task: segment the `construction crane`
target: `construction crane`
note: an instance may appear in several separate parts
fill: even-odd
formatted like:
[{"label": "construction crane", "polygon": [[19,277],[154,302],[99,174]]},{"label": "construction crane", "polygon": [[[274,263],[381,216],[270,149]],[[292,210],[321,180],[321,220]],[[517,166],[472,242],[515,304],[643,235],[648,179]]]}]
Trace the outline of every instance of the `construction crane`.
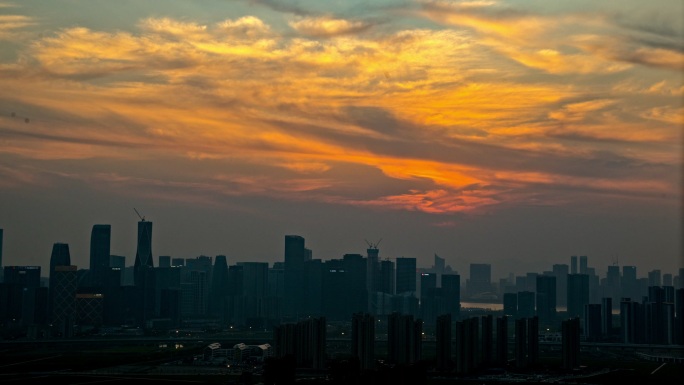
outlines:
[{"label": "construction crane", "polygon": [[380,240],[375,243],[372,243],[367,240],[365,240],[368,245],[370,249],[377,249],[379,245],[382,240],[382,237]]},{"label": "construction crane", "polygon": [[142,215],[137,211],[138,210],[134,208],[135,213],[138,215],[141,220],[142,221],[144,222],[145,221],[145,217],[144,216],[140,216]]}]

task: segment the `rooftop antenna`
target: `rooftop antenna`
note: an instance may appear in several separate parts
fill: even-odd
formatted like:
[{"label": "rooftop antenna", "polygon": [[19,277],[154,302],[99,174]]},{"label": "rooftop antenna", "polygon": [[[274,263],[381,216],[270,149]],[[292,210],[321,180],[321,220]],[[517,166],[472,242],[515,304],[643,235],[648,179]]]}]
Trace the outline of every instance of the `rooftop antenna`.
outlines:
[{"label": "rooftop antenna", "polygon": [[146,219],[142,216],[140,214],[137,210],[137,209],[134,208],[134,210],[141,220],[142,221],[144,222],[145,220]]}]

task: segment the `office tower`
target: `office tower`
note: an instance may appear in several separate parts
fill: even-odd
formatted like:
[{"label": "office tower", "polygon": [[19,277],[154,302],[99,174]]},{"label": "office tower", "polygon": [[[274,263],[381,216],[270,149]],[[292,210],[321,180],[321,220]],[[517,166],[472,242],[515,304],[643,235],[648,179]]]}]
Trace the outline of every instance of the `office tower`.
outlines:
[{"label": "office tower", "polygon": [[[54,273],[55,267],[60,266],[71,266],[69,247],[67,243],[54,243],[52,249],[49,266],[50,270],[48,279],[49,279],[48,284],[50,288],[54,287]],[[55,293],[51,290],[49,294],[48,305],[48,314],[53,314],[53,310],[52,307],[55,301],[54,297]]]},{"label": "office tower", "polygon": [[544,329],[552,328],[556,328],[556,277],[548,275],[541,275],[536,277],[536,313],[539,318],[539,322]]},{"label": "office tower", "polygon": [[[305,285],[305,290],[308,294],[304,302],[303,312],[302,316],[319,317],[323,315],[323,304],[324,298],[323,293],[324,265],[321,259],[313,259],[306,262],[304,266],[304,273],[306,278]],[[364,299],[363,303],[367,303],[368,299]],[[346,315],[348,317],[351,312]]]},{"label": "office tower", "polygon": [[636,301],[640,299],[640,295],[638,285],[637,275],[637,271],[635,266],[622,266],[621,290],[621,294],[622,298],[629,298]]},{"label": "office tower", "polygon": [[484,294],[489,294],[492,292],[491,277],[491,264],[470,264],[470,277],[466,284],[466,288],[470,299],[475,299],[479,298]]},{"label": "office tower", "polygon": [[441,293],[445,301],[445,309],[447,313],[451,315],[451,320],[456,320],[460,319],[460,310],[461,306],[460,299],[460,275],[456,274],[443,274],[441,277]]},{"label": "office tower", "polygon": [[3,266],[3,243],[4,231],[1,227],[0,230],[0,283],[3,282],[3,275],[4,271]]},{"label": "office tower", "polygon": [[613,331],[612,320],[613,316],[612,313],[613,307],[612,302],[612,298],[608,297],[603,297],[601,305],[601,332],[602,336],[607,337],[613,335]]},{"label": "office tower", "polygon": [[505,368],[507,364],[508,360],[508,316],[504,315],[496,318],[496,361],[497,365]]},{"label": "office tower", "polygon": [[169,256],[159,256],[159,262],[158,266],[161,268],[167,268],[171,267],[171,257]]},{"label": "office tower", "polygon": [[620,271],[619,266],[613,265],[612,266],[608,266],[606,276],[605,284],[604,297],[609,297],[617,304],[622,294],[620,278]]},{"label": "office tower", "polygon": [[185,259],[183,258],[172,258],[171,262],[171,266],[185,266]]},{"label": "office tower", "polygon": [[503,311],[504,315],[510,317],[517,318],[518,310],[518,293],[504,293],[503,298]]},{"label": "office tower", "polygon": [[76,308],[76,323],[80,326],[97,328],[101,326],[103,322],[103,302],[104,298],[101,293],[77,293],[75,298]]},{"label": "office tower", "polygon": [[588,267],[588,261],[587,256],[580,256],[579,259],[579,274],[589,274]]},{"label": "office tower", "polygon": [[437,317],[436,324],[436,358],[437,370],[441,372],[447,372],[451,369],[452,363],[451,351],[452,345],[452,335],[451,331],[452,327],[452,319],[450,314],[442,314]]},{"label": "office tower", "polygon": [[426,322],[433,325],[437,316],[445,311],[441,293],[441,289],[437,289],[437,274],[423,272],[420,276],[420,304],[421,318]]},{"label": "office tower", "polygon": [[366,282],[367,274],[367,263],[364,257],[359,254],[345,254],[343,257],[343,264],[346,275],[346,295],[348,302],[349,309],[344,318],[348,320],[350,314],[367,312],[369,310],[368,301],[368,294]]},{"label": "office tower", "polygon": [[322,304],[322,310],[324,315],[330,320],[339,321],[348,320],[349,314],[354,313],[349,311],[348,298],[346,294],[347,286],[347,282],[346,273],[343,260],[337,259],[331,259],[323,262],[323,283],[322,281],[323,293],[322,298],[325,298]]},{"label": "office tower", "polygon": [[75,301],[77,290],[77,266],[55,266],[50,279],[51,280],[50,289],[52,302],[51,306],[52,312],[51,317],[51,321],[53,325],[53,335],[67,337],[71,337],[73,332],[72,328],[76,317],[76,305]]},{"label": "office tower", "polygon": [[311,259],[311,251],[305,248],[305,241],[303,237],[296,235],[285,235],[284,263],[284,291],[285,311],[287,316],[295,318],[304,311],[305,298],[306,298],[304,266],[305,262]]},{"label": "office tower", "polygon": [[571,318],[562,321],[562,368],[568,370],[572,370],[579,367],[580,363],[580,318]]},{"label": "office tower", "polygon": [[479,324],[478,318],[472,317],[455,323],[455,363],[456,373],[460,375],[468,374],[472,372],[477,368],[479,352],[478,346]]},{"label": "office tower", "polygon": [[375,360],[375,317],[367,313],[354,313],[352,317],[351,342],[351,355],[359,359],[360,367],[361,370],[368,370],[374,368]]},{"label": "office tower", "polygon": [[40,266],[4,266],[4,273],[5,283],[9,285],[15,285],[27,288],[36,288],[40,287],[41,270]]},{"label": "office tower", "polygon": [[436,273],[440,274],[444,272],[445,270],[445,259],[440,257],[436,254],[434,254],[434,264],[433,269]]},{"label": "office tower", "polygon": [[69,248],[68,244],[64,243],[55,243],[54,242],[50,259],[50,275],[52,275],[52,272],[55,266],[70,266],[70,257]]},{"label": "office tower", "polygon": [[379,277],[380,269],[378,244],[368,243],[367,256],[367,289],[369,293],[373,293],[378,291]]},{"label": "office tower", "polygon": [[92,226],[90,244],[90,275],[92,286],[100,286],[104,279],[105,272],[109,267],[111,232],[111,225],[105,224],[97,224]]},{"label": "office tower", "polygon": [[2,285],[3,295],[0,302],[0,322],[6,325],[17,325],[23,327],[27,327],[34,322],[36,315],[36,304],[40,287],[40,266],[6,266],[3,268],[5,281]]},{"label": "office tower", "polygon": [[379,276],[379,281],[377,285],[377,291],[391,295],[395,293],[394,289],[395,283],[395,265],[393,261],[388,260],[380,261],[379,268],[380,269]]},{"label": "office tower", "polygon": [[153,267],[153,260],[151,242],[152,238],[152,222],[143,219],[138,222],[138,229],[136,255],[134,265],[135,274],[134,275],[134,282],[135,286],[145,286],[144,280],[146,275],[142,270]]},{"label": "office tower", "polygon": [[584,320],[584,306],[589,303],[589,276],[585,274],[570,274],[568,277],[568,287],[567,291],[568,295],[567,302],[567,317],[571,318],[578,317]]},{"label": "office tower", "polygon": [[152,249],[152,222],[146,220],[142,217],[138,224],[136,255],[133,268],[133,281],[137,294],[134,309],[136,316],[136,322],[142,326],[148,319],[152,318],[156,309],[155,299],[155,288]]},{"label": "office tower", "polygon": [[565,264],[554,264],[552,268],[552,273],[556,278],[556,301],[557,305],[562,307],[566,306],[567,294],[567,277],[569,273],[569,266]]},{"label": "office tower", "polygon": [[396,294],[411,293],[416,293],[416,258],[408,258],[400,257],[396,259]]},{"label": "office tower", "polygon": [[570,274],[578,274],[578,269],[577,256],[571,256]]},{"label": "office tower", "polygon": [[245,318],[250,326],[263,327],[265,309],[263,307],[265,299],[267,295],[268,287],[268,263],[264,262],[241,262],[237,264],[242,267],[243,283],[242,294],[244,298],[244,310]]},{"label": "office tower", "polygon": [[517,293],[517,318],[527,318],[535,316],[535,293],[531,291],[522,291]]},{"label": "office tower", "polygon": [[210,298],[208,307],[208,311],[211,316],[216,317],[223,322],[226,320],[226,304],[228,292],[228,268],[227,257],[224,255],[218,255],[215,257],[210,284],[210,290],[209,294]]},{"label": "office tower", "polygon": [[648,273],[648,285],[651,286],[660,286],[662,285],[661,276],[661,272],[658,268],[649,272]]},{"label": "office tower", "polygon": [[414,320],[413,316],[401,314],[395,312],[388,316],[388,361],[395,364],[411,364],[420,359],[422,342],[422,320]]},{"label": "office tower", "polygon": [[662,279],[662,285],[665,286],[674,286],[674,282],[673,275],[669,273],[665,274],[663,274]]},{"label": "office tower", "polygon": [[180,288],[166,288],[160,290],[160,310],[159,314],[160,318],[167,318],[171,320],[171,326],[176,327],[180,324],[181,316],[181,300],[182,293]]},{"label": "office tower", "polygon": [[601,315],[602,311],[600,304],[586,304],[584,312],[584,333],[588,341],[595,342],[600,341],[601,337],[602,323],[602,319]]},{"label": "office tower", "polygon": [[423,272],[420,276],[420,285],[421,298],[429,297],[434,291],[437,287],[437,275],[434,273],[427,273]]}]

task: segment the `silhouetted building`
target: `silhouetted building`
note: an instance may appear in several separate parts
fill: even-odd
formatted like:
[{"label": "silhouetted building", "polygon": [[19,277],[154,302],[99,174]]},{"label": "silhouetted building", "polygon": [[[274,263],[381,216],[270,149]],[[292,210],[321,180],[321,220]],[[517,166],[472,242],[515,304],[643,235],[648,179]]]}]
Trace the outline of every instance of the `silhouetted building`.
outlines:
[{"label": "silhouetted building", "polygon": [[90,270],[91,286],[100,286],[104,280],[105,271],[109,268],[111,233],[111,225],[105,224],[97,224],[92,227],[90,243]]},{"label": "silhouetted building", "polygon": [[452,319],[451,314],[442,314],[437,317],[435,333],[436,333],[436,362],[437,370],[441,372],[447,372],[451,370],[452,366]]},{"label": "silhouetted building", "polygon": [[71,337],[73,332],[73,324],[76,320],[76,304],[75,300],[77,291],[77,266],[55,266],[50,278],[51,284],[50,289],[52,301],[52,311],[51,318],[53,326],[53,334],[56,336]]},{"label": "silhouetted building", "polygon": [[398,364],[413,364],[421,358],[422,346],[422,319],[414,320],[413,316],[396,313],[392,313],[388,318],[388,360],[393,363]]},{"label": "silhouetted building", "polygon": [[518,293],[504,293],[503,298],[503,312],[505,316],[509,316],[515,318],[517,317],[518,299]]},{"label": "silhouetted building", "polygon": [[535,293],[531,291],[522,291],[517,293],[517,318],[529,318],[535,316]]},{"label": "silhouetted building", "polygon": [[570,273],[571,274],[577,274],[579,273],[578,268],[578,263],[577,256],[571,256]]},{"label": "silhouetted building", "polygon": [[568,277],[568,286],[567,313],[567,317],[570,318],[578,317],[583,320],[584,318],[584,308],[589,302],[589,276],[585,274],[570,274]]},{"label": "silhouetted building", "polygon": [[471,300],[485,300],[489,298],[487,296],[492,294],[491,275],[491,264],[480,264],[474,263],[470,265],[470,276],[466,283],[466,288],[468,295]]},{"label": "silhouetted building", "polygon": [[163,268],[167,268],[171,267],[171,257],[169,256],[159,256],[158,258],[159,260],[158,267]]},{"label": "silhouetted building", "polygon": [[580,256],[579,259],[579,274],[584,274],[589,275],[588,259],[587,256]]},{"label": "silhouetted building", "polygon": [[320,370],[325,369],[326,361],[326,320],[325,317],[313,318],[294,323],[282,324],[274,327],[275,356],[280,358],[291,356],[295,358],[295,363],[298,368],[308,368]]},{"label": "silhouetted building", "polygon": [[635,301],[640,301],[640,296],[638,283],[637,276],[637,271],[635,266],[622,266],[621,289],[621,302],[623,298],[629,298]]},{"label": "silhouetted building", "polygon": [[569,273],[569,266],[565,264],[554,264],[552,268],[552,275],[556,277],[556,302],[557,306],[565,307],[567,304],[567,277]]},{"label": "silhouetted building", "polygon": [[377,291],[391,295],[395,293],[394,289],[395,283],[395,265],[393,261],[387,260],[381,260],[379,266],[380,271],[379,274],[379,281],[377,285]]},{"label": "silhouetted building", "polygon": [[622,343],[642,343],[645,338],[644,333],[645,321],[641,304],[628,298],[622,298],[620,305],[620,314],[621,336]]},{"label": "silhouetted building", "polygon": [[585,304],[584,319],[584,333],[588,341],[596,342],[601,340],[602,331],[602,310],[600,304]]},{"label": "silhouetted building", "polygon": [[527,368],[536,364],[539,346],[538,344],[539,326],[537,317],[532,317],[530,318],[520,318],[515,321],[515,364],[517,368]]},{"label": "silhouetted building", "polygon": [[444,299],[446,308],[445,309],[447,313],[451,315],[451,320],[458,320],[460,316],[461,301],[460,300],[460,275],[454,274],[442,274],[441,279],[441,293]]},{"label": "silhouetted building", "polygon": [[228,293],[228,268],[227,257],[224,255],[217,255],[214,260],[214,264],[212,270],[212,275],[210,283],[208,310],[209,315],[217,318],[222,322],[226,322],[226,305]]},{"label": "silhouetted building", "polygon": [[487,367],[491,365],[494,361],[494,331],[493,316],[489,314],[480,317],[481,326],[480,330],[481,330],[480,338],[481,346],[480,353],[481,351],[481,364]]},{"label": "silhouetted building", "polygon": [[4,231],[1,227],[0,230],[0,283],[4,282],[3,281],[3,276],[4,272],[3,265],[3,243]]},{"label": "silhouetted building", "polygon": [[556,328],[556,277],[548,275],[541,275],[536,277],[536,313],[539,318],[540,325],[545,329],[550,328]]},{"label": "silhouetted building", "polygon": [[373,369],[375,365],[375,317],[366,313],[355,313],[352,318],[351,333],[351,355],[359,359],[360,369],[364,370]]},{"label": "silhouetted building", "polygon": [[144,269],[153,267],[152,244],[152,222],[143,219],[138,222],[138,229],[136,255],[134,264],[135,270],[135,278],[134,282],[136,286],[143,286],[145,274],[141,272]]},{"label": "silhouetted building", "polygon": [[460,375],[465,375],[471,373],[477,368],[479,355],[478,337],[479,335],[479,323],[478,318],[474,317],[455,322],[455,365],[456,373]]},{"label": "silhouetted building", "polygon": [[[50,288],[54,287],[54,271],[56,266],[71,266],[69,247],[67,243],[54,243],[53,245],[50,259],[49,284],[48,284]],[[53,311],[52,308],[54,301],[54,292],[50,291],[49,295],[48,304],[48,314],[52,315]]]},{"label": "silhouetted building", "polygon": [[572,370],[579,367],[580,363],[580,319],[576,317],[562,321],[562,368],[568,370]]},{"label": "silhouetted building", "polygon": [[396,294],[409,293],[416,293],[416,258],[407,258],[401,257],[396,259]]},{"label": "silhouetted building", "polygon": [[496,318],[496,361],[497,365],[505,368],[507,366],[508,358],[508,316],[504,315]]},{"label": "silhouetted building", "polygon": [[612,312],[613,308],[612,302],[612,298],[608,297],[603,297],[601,305],[601,334],[604,338],[613,335],[613,316]]},{"label": "silhouetted building", "polygon": [[303,237],[296,235],[285,235],[284,263],[284,290],[285,312],[288,317],[295,318],[304,313],[306,294],[306,279],[304,269],[305,262],[312,259],[312,255],[311,250],[305,248],[305,241]]}]

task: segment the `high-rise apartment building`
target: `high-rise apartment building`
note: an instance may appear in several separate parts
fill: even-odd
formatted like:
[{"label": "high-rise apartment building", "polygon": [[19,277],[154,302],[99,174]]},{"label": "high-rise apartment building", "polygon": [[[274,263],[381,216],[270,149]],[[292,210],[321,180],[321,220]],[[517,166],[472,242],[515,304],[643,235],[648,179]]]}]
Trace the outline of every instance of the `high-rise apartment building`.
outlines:
[{"label": "high-rise apartment building", "polygon": [[536,313],[539,318],[540,325],[545,328],[556,327],[556,277],[549,275],[539,275],[536,279]]},{"label": "high-rise apartment building", "polygon": [[359,359],[360,369],[364,370],[373,369],[375,362],[375,317],[367,313],[356,313],[352,315],[351,344],[351,355]]}]

